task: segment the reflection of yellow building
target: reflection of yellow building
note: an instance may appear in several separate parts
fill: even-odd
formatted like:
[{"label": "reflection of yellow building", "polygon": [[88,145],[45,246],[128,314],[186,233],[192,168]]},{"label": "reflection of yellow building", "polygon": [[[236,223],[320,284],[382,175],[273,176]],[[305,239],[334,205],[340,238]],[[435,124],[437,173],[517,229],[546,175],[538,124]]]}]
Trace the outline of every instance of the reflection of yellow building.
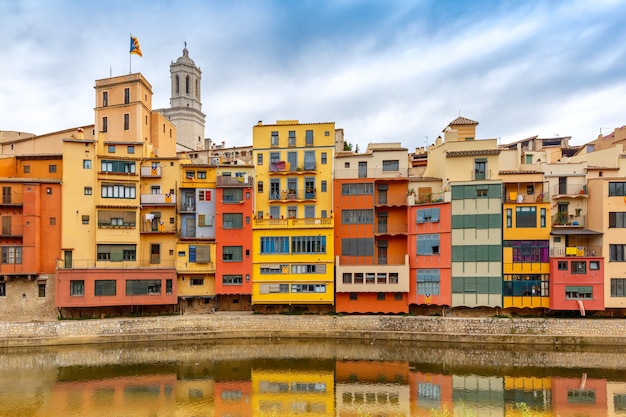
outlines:
[{"label": "reflection of yellow building", "polygon": [[504,383],[504,387],[505,391],[504,396],[506,404],[506,415],[513,417],[522,417],[528,414],[523,410],[527,407],[532,410],[532,416],[552,416],[551,405],[551,378],[523,377],[513,377],[505,376]]},{"label": "reflection of yellow building", "polygon": [[290,415],[309,416],[330,416],[335,415],[334,401],[334,375],[332,371],[301,371],[293,370],[289,371],[253,370],[251,375],[252,387],[252,410],[254,415],[286,416]]},{"label": "reflection of yellow building", "polygon": [[175,392],[175,397],[176,411],[170,416],[177,417],[190,416],[213,415],[215,410],[214,387],[214,381],[207,379],[182,379],[177,381]]}]

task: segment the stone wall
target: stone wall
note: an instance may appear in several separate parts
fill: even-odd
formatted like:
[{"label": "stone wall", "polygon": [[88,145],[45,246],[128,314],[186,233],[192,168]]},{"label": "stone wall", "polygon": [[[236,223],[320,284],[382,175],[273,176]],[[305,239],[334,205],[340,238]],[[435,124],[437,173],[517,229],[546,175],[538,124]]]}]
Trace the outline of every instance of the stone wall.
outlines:
[{"label": "stone wall", "polygon": [[317,338],[420,341],[519,344],[546,345],[622,345],[626,343],[626,320],[615,319],[459,318],[399,316],[370,316],[260,315],[219,313],[208,315],[167,316],[144,318],[123,318],[92,320],[74,320],[27,322],[0,322],[0,346],[16,346],[82,344],[91,343],[233,338]]}]

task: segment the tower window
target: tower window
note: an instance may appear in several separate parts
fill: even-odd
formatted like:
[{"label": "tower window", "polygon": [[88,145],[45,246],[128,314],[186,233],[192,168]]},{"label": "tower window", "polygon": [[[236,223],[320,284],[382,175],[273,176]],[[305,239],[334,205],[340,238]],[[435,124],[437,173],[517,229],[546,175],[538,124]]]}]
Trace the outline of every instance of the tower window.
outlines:
[{"label": "tower window", "polygon": [[130,102],[130,88],[125,88],[124,91],[124,104],[129,104]]}]

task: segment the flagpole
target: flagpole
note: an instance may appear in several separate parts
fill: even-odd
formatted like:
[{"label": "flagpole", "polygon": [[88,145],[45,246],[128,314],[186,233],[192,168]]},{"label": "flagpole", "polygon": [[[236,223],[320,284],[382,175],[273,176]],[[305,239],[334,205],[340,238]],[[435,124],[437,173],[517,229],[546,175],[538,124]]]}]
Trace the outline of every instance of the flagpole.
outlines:
[{"label": "flagpole", "polygon": [[[129,74],[133,73],[132,72],[132,53],[129,52]],[[130,39],[132,39],[132,33],[130,33]]]}]

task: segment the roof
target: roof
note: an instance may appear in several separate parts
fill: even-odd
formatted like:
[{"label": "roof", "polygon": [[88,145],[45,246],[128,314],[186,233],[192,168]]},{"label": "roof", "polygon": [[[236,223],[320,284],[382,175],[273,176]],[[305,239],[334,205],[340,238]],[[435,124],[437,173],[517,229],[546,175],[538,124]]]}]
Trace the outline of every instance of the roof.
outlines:
[{"label": "roof", "polygon": [[510,175],[529,174],[541,174],[545,173],[543,171],[529,170],[504,170],[499,172],[500,175]]},{"label": "roof", "polygon": [[474,150],[454,151],[450,151],[446,152],[446,158],[461,157],[480,156],[495,155],[499,155],[501,151],[500,149],[484,149],[480,150]]},{"label": "roof", "polygon": [[587,229],[569,228],[562,228],[564,229],[558,228],[553,228],[551,231],[551,235],[602,235],[603,233]]},{"label": "roof", "polygon": [[449,126],[456,125],[478,125],[479,123],[470,119],[459,116],[459,117],[449,123]]}]

